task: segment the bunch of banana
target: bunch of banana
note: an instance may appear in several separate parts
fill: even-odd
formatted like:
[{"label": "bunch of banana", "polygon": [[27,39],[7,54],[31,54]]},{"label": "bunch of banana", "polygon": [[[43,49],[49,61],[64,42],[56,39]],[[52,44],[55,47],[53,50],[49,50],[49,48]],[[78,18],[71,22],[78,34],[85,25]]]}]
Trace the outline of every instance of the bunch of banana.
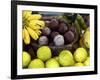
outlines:
[{"label": "bunch of banana", "polygon": [[80,42],[79,40],[80,46],[81,46],[85,48],[90,48],[90,30],[91,29],[87,28],[80,40]]},{"label": "bunch of banana", "polygon": [[32,14],[32,11],[24,10],[22,13],[23,27],[22,31],[23,29],[23,39],[25,44],[30,44],[30,36],[35,40],[37,40],[41,34],[41,28],[42,30],[45,26],[45,22],[41,20],[42,16],[39,14]]}]

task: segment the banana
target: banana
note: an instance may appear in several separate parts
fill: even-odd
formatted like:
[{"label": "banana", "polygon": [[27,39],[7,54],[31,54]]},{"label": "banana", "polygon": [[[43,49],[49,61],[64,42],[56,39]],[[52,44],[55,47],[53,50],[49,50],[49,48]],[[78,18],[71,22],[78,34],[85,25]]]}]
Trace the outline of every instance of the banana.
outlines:
[{"label": "banana", "polygon": [[22,13],[23,18],[27,19],[31,14],[33,12],[29,10],[24,10]]},{"label": "banana", "polygon": [[84,48],[86,48],[86,47],[83,42],[83,41],[84,40],[82,36],[79,41],[79,45]]},{"label": "banana", "polygon": [[76,19],[77,19],[78,22],[82,29],[86,29],[87,27],[87,26],[82,16],[78,14]]},{"label": "banana", "polygon": [[25,44],[30,44],[30,37],[28,32],[27,29],[24,28],[23,31],[23,39]]},{"label": "banana", "polygon": [[38,25],[33,23],[35,22],[31,21],[30,21],[28,25],[30,27],[33,29],[40,29],[42,28]]},{"label": "banana", "polygon": [[41,20],[32,20],[29,22],[33,24],[31,25],[37,25],[41,26],[41,29],[45,27],[45,22]]},{"label": "banana", "polygon": [[39,14],[32,14],[34,15],[30,15],[28,18],[28,20],[38,20],[42,18],[43,17]]},{"label": "banana", "polygon": [[84,36],[84,41],[83,39],[84,45],[88,48],[90,48],[90,31],[89,30],[85,30],[87,31],[85,32],[83,38]]},{"label": "banana", "polygon": [[[30,36],[35,40],[36,40],[40,37],[38,36],[41,35],[41,31],[39,30],[43,29],[44,26],[45,28],[45,22],[39,19],[43,18],[42,17],[42,15],[38,14],[32,14],[32,11],[28,10],[24,10],[22,13],[23,23],[23,27],[26,28],[27,32],[28,31],[29,36]],[[27,39],[25,35],[23,35],[23,40],[25,38],[24,42],[27,44],[28,44],[27,41]],[[23,34],[25,34],[25,30],[23,30]]]},{"label": "banana", "polygon": [[37,29],[37,30],[34,31],[38,34],[37,35],[41,36],[39,35],[41,35],[41,31]]},{"label": "banana", "polygon": [[39,37],[35,31],[29,27],[27,27],[27,29],[31,37],[35,40],[37,40]]}]

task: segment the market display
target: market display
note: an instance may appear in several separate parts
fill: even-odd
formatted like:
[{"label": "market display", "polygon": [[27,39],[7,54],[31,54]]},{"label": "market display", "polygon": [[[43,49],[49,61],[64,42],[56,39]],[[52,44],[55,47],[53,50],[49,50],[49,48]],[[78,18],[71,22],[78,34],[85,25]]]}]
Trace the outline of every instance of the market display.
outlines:
[{"label": "market display", "polygon": [[[90,64],[90,26],[90,18],[89,14],[70,13],[59,13],[57,14],[53,12],[49,12],[45,14],[44,12],[36,12],[28,10],[23,10],[22,15],[22,24],[23,22],[22,31],[23,50],[22,53],[22,67],[25,69],[30,68],[28,69],[39,68],[52,68],[69,67],[71,66],[76,67],[80,67],[89,66]],[[48,14],[49,13],[51,14]]]}]

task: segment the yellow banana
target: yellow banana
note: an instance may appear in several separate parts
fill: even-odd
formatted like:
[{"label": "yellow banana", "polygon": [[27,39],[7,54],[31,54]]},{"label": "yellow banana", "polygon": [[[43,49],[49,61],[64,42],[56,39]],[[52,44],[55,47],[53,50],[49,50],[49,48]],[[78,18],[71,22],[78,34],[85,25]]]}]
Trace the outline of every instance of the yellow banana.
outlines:
[{"label": "yellow banana", "polygon": [[37,35],[41,35],[41,31],[37,29],[37,30],[34,31],[37,33]]},{"label": "yellow banana", "polygon": [[41,20],[31,20],[30,23],[34,24],[32,25],[37,25],[41,26],[41,30],[45,25],[45,22]]},{"label": "yellow banana", "polygon": [[30,15],[28,18],[28,20],[38,20],[42,18],[43,17],[39,14],[32,14],[34,15]]},{"label": "yellow banana", "polygon": [[34,22],[30,21],[28,25],[30,27],[33,29],[41,29],[41,27],[39,26],[40,25],[34,24]]},{"label": "yellow banana", "polygon": [[83,38],[84,36],[84,40],[83,41],[86,47],[89,48],[90,48],[90,32],[88,28],[86,31],[86,33],[85,31]]},{"label": "yellow banana", "polygon": [[28,32],[27,29],[24,28],[23,31],[23,35],[24,43],[26,44],[30,44],[30,37]]},{"label": "yellow banana", "polygon": [[35,40],[37,40],[39,37],[35,31],[29,27],[27,27],[27,29],[31,37]]},{"label": "yellow banana", "polygon": [[22,13],[23,18],[27,19],[31,14],[33,12],[29,10],[24,10]]}]

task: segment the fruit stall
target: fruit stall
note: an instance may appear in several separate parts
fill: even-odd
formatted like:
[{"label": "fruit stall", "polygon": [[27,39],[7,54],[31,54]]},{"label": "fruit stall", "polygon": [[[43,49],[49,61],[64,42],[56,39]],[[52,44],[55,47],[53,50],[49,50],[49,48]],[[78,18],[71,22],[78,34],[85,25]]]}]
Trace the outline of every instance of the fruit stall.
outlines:
[{"label": "fruit stall", "polygon": [[22,24],[23,22],[22,29],[22,35],[23,45],[22,62],[22,66],[24,69],[29,68],[29,69],[32,68],[32,69],[37,68],[53,68],[66,67],[75,66],[79,67],[84,66],[89,66],[90,64],[90,43],[90,23],[90,18],[89,14],[68,13],[64,13],[48,12],[36,12],[28,10],[24,10],[22,13]]}]

